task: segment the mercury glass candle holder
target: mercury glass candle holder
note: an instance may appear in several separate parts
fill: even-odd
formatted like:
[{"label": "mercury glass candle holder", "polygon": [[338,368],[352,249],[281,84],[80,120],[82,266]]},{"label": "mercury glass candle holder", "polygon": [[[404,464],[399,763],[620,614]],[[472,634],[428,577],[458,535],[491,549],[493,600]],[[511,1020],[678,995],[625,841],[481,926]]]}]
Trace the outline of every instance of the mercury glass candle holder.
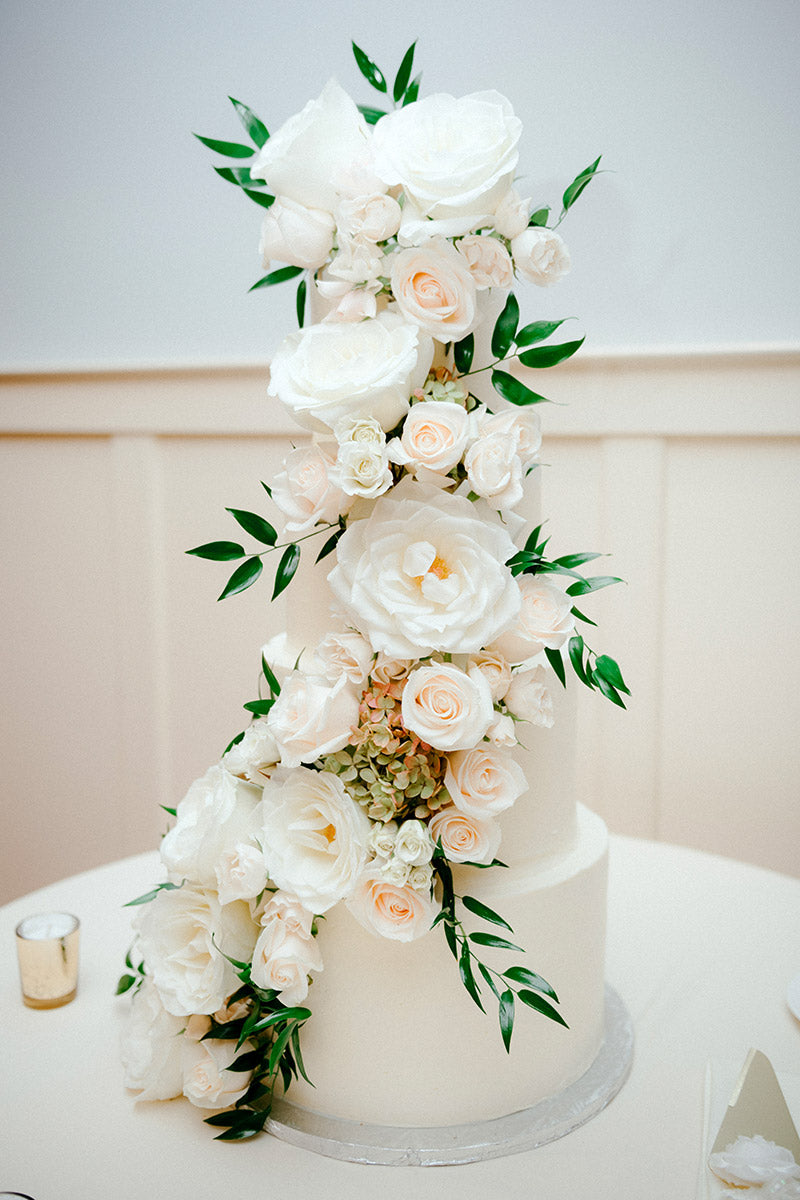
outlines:
[{"label": "mercury glass candle holder", "polygon": [[75,997],[77,989],[79,944],[79,919],[69,913],[41,913],[24,918],[16,927],[16,941],[23,1001],[29,1007],[39,1009],[55,1008],[67,1004]]}]

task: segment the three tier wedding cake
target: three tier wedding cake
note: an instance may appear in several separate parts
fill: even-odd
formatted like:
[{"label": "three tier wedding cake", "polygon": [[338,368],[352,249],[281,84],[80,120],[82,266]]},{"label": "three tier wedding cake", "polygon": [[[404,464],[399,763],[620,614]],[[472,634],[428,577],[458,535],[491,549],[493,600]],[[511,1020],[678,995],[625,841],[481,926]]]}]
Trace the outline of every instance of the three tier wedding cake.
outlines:
[{"label": "three tier wedding cake", "polygon": [[127,1084],[147,1101],[185,1095],[229,1141],[261,1131],[277,1092],[288,1087],[292,1103],[331,1117],[384,1126],[440,1126],[487,1120],[529,1107],[571,1084],[593,1064],[603,1037],[606,831],[601,820],[575,801],[573,704],[566,671],[620,706],[627,689],[615,660],[588,648],[577,623],[594,624],[575,603],[616,579],[584,573],[594,553],[551,555],[538,511],[539,405],[530,370],[552,367],[575,353],[583,340],[553,340],[562,320],[521,321],[514,279],[549,287],[570,267],[567,250],[556,228],[596,173],[599,158],[565,189],[560,212],[532,205],[514,186],[522,128],[508,100],[497,92],[420,97],[412,45],[392,81],[355,45],[359,70],[381,96],[381,108],[360,107],[334,82],[272,135],[248,107],[233,101],[251,144],[200,139],[236,164],[216,170],[264,209],[261,247],[266,273],[256,288],[296,279],[299,329],[277,346],[268,389],[306,432],[268,485],[272,517],[229,509],[256,548],[233,541],[208,542],[188,553],[236,565],[219,599],[253,586],[272,561],[273,598],[291,587],[291,620],[262,646],[260,695],[245,704],[251,722],[180,802],[160,847],[166,880],[136,902],[135,942],[119,990],[132,993],[123,1050]]}]

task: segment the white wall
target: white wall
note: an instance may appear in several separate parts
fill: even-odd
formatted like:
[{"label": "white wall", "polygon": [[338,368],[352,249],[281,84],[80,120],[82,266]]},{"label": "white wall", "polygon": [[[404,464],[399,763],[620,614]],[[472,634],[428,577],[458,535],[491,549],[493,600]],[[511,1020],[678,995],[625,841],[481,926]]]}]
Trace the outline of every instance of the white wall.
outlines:
[{"label": "white wall", "polygon": [[586,348],[781,342],[797,338],[798,73],[796,60],[800,15],[796,0],[579,1],[555,8],[514,0],[479,5],[308,0],[300,7],[268,0],[193,1],[4,0],[0,12],[3,210],[0,365],[261,361],[291,324],[291,295],[246,292],[261,272],[257,251],[259,210],[213,174],[213,157],[189,132],[234,139],[241,133],[228,94],[248,102],[273,129],[318,91],[332,73],[363,102],[371,95],[350,54],[351,36],[390,71],[416,36],[424,90],[470,91],[496,86],[507,93],[526,126],[520,169],[534,199],[557,202],[564,186],[602,151],[609,172],[592,184],[562,227],[573,252],[574,274],[558,289],[530,298],[539,315],[578,315],[589,336]]}]

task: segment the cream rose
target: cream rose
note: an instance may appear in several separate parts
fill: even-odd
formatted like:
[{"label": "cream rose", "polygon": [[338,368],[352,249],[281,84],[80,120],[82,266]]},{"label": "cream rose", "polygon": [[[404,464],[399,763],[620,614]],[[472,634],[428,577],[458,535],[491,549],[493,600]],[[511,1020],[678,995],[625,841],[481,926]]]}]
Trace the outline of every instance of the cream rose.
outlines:
[{"label": "cream rose", "polygon": [[388,859],[392,857],[399,827],[396,821],[389,821],[384,823],[377,823],[373,824],[368,840],[368,848],[377,858]]},{"label": "cream rose", "polygon": [[274,922],[279,922],[287,931],[307,937],[311,936],[314,917],[313,913],[303,905],[294,895],[281,891],[274,892],[263,907],[260,924],[264,927]]},{"label": "cream rose", "polygon": [[511,538],[499,522],[482,518],[468,499],[450,495],[436,488],[404,481],[382,500],[369,518],[350,522],[337,547],[338,564],[327,577],[348,618],[367,637],[373,649],[400,659],[421,658],[433,652],[476,653],[514,620],[520,603],[517,585],[505,564],[516,551]]},{"label": "cream rose", "polygon": [[288,928],[281,920],[272,920],[264,927],[255,945],[252,962],[251,977],[255,985],[266,990],[275,989],[282,1004],[289,1006],[301,1003],[309,993],[308,975],[313,972],[320,972],[323,968],[321,953],[314,937]]},{"label": "cream rose", "polygon": [[252,177],[265,179],[278,196],[290,198],[300,204],[333,213],[338,203],[338,195],[332,182],[337,173],[345,172],[353,162],[363,159],[369,136],[368,127],[353,101],[334,80],[330,80],[318,98],[307,103],[301,112],[293,116],[270,137],[255,157],[250,169]]},{"label": "cream rose", "polygon": [[510,256],[501,241],[488,235],[470,235],[460,240],[457,249],[466,262],[477,289],[497,288],[508,289],[513,285],[513,264]]},{"label": "cream rose", "polygon": [[493,707],[489,685],[477,669],[468,674],[449,664],[422,665],[411,673],[403,690],[402,703],[402,723],[424,742],[437,749],[448,751],[471,748],[482,739],[493,717]]},{"label": "cream rose", "polygon": [[429,931],[437,910],[430,898],[421,891],[408,885],[398,886],[387,881],[379,870],[370,869],[362,875],[347,902],[347,907],[359,923],[370,932],[389,939],[405,942],[414,941]]},{"label": "cream rose", "polygon": [[393,428],[408,412],[410,394],[424,383],[433,358],[433,342],[418,327],[405,321],[398,313],[386,311],[371,320],[352,323],[323,323],[306,327],[284,340],[272,360],[269,393],[279,397],[302,425],[317,431],[332,429],[340,418],[373,416],[385,430]]},{"label": "cream rose", "polygon": [[530,199],[523,200],[515,189],[511,188],[499,203],[494,215],[494,227],[501,236],[509,239],[513,239],[524,231],[528,224],[531,204]]},{"label": "cream rose", "polygon": [[138,991],[132,996],[121,1039],[121,1055],[124,1071],[124,1086],[139,1091],[138,1101],[170,1100],[181,1094],[183,1085],[181,1032],[186,1023],[184,1017],[173,1015],[165,1009],[151,977],[147,975]]},{"label": "cream rose", "polygon": [[259,248],[264,269],[268,270],[272,259],[314,271],[326,261],[332,249],[335,229],[333,218],[329,213],[319,209],[309,209],[287,198],[278,197],[265,213],[263,218]]},{"label": "cream rose", "polygon": [[528,785],[521,767],[510,755],[502,750],[486,745],[481,745],[469,750],[459,751],[449,755],[445,781],[445,785],[456,808],[467,815],[478,817],[495,816],[511,807],[519,796],[527,790]]},{"label": "cream rose", "polygon": [[349,287],[357,285],[364,285],[371,289],[379,289],[378,277],[385,274],[387,269],[383,253],[374,243],[363,239],[340,237],[337,251],[326,270],[323,279],[318,285],[323,295],[327,292],[329,297],[333,297],[337,285],[343,283]]},{"label": "cream rose", "polygon": [[300,535],[310,532],[318,522],[334,523],[340,514],[346,511],[352,502],[335,481],[335,461],[327,449],[318,444],[294,449],[286,457],[283,470],[275,477],[272,486],[272,499],[287,518],[285,528],[288,533]]},{"label": "cream rose", "polygon": [[523,472],[521,460],[516,452],[516,438],[504,432],[482,433],[465,454],[464,463],[471,490],[491,504],[494,509],[507,510],[518,504],[523,496]]},{"label": "cream rose", "polygon": [[496,702],[502,699],[511,682],[511,668],[507,661],[502,655],[486,650],[469,658],[468,668],[475,668],[483,674],[489,685],[493,701]]},{"label": "cream rose", "polygon": [[350,237],[359,237],[374,243],[384,242],[398,232],[401,222],[402,210],[397,200],[385,193],[373,193],[343,199],[338,207],[337,218],[338,228]]},{"label": "cream rose", "polygon": [[248,900],[256,898],[266,885],[267,879],[263,854],[255,845],[236,843],[222,853],[215,870],[219,901],[224,905],[236,900]]},{"label": "cream rose", "polygon": [[429,826],[431,836],[436,843],[440,840],[446,857],[452,862],[463,863],[467,862],[488,863],[492,861],[499,847],[501,835],[499,825],[490,817],[477,817],[461,811],[452,805],[440,810],[431,820]]},{"label": "cream rose", "polygon": [[236,901],[222,906],[215,894],[186,884],[178,889],[159,891],[155,899],[146,905],[133,922],[139,936],[140,949],[167,1011],[176,1015],[207,1014],[214,1013],[240,984],[236,971],[223,955],[243,961],[250,961],[257,934],[246,903]]},{"label": "cream rose", "polygon": [[232,774],[259,786],[263,786],[265,780],[280,760],[280,752],[265,720],[255,719],[245,732],[241,740],[230,748],[221,760],[224,767]]},{"label": "cream rose", "polygon": [[322,320],[326,322],[358,322],[376,317],[378,311],[376,297],[374,293],[363,288],[355,288],[345,292],[334,306]]},{"label": "cream rose", "polygon": [[339,446],[334,473],[334,477],[346,496],[371,499],[383,494],[391,487],[393,482],[386,445],[381,446],[364,442],[348,441]]},{"label": "cream rose", "polygon": [[540,416],[535,412],[523,410],[514,410],[490,414],[484,409],[477,409],[470,417],[472,438],[477,439],[488,436],[505,436],[514,444],[515,452],[520,459],[524,471],[537,460],[542,442]]},{"label": "cream rose", "polygon": [[521,596],[521,606],[517,618],[501,636],[493,642],[492,649],[502,654],[512,663],[520,663],[542,652],[545,648],[558,649],[567,641],[574,628],[574,617],[571,611],[573,601],[560,587],[537,576],[523,575],[518,580]]},{"label": "cream rose", "polygon": [[476,324],[476,285],[465,258],[445,239],[436,239],[422,246],[400,250],[391,256],[391,288],[396,301],[404,316],[441,343],[463,338]]},{"label": "cream rose", "polygon": [[347,744],[352,730],[358,723],[358,698],[344,674],[334,683],[305,674],[297,669],[284,681],[280,694],[266,718],[281,753],[281,764],[285,767],[296,767],[337,751]]},{"label": "cream rose", "polygon": [[505,705],[518,719],[540,727],[551,728],[554,722],[552,697],[546,685],[547,675],[542,667],[535,667],[529,670],[518,670],[513,673],[512,681],[505,698]]},{"label": "cream rose", "polygon": [[363,809],[348,796],[339,777],[330,773],[300,768],[275,776],[265,788],[265,808],[263,829],[265,858],[270,877],[277,886],[295,895],[303,905],[316,913],[323,913],[351,890],[366,861],[370,822]]},{"label": "cream rose", "polygon": [[559,280],[569,271],[571,264],[570,256],[566,246],[559,234],[543,227],[532,227],[526,229],[511,241],[511,250],[516,268],[523,277],[539,286],[549,286]]},{"label": "cream rose", "polygon": [[409,866],[420,866],[431,861],[434,847],[426,826],[421,821],[415,819],[404,821],[399,827],[394,846],[394,855]]},{"label": "cream rose", "polygon": [[506,713],[495,712],[493,719],[486,732],[486,739],[494,746],[503,748],[514,747],[517,743],[514,720]]},{"label": "cream rose", "polygon": [[423,467],[433,471],[447,473],[460,461],[467,443],[469,428],[469,417],[464,407],[451,401],[423,401],[413,405],[405,419],[401,436],[392,440],[389,445],[389,456],[391,461],[415,469]]},{"label": "cream rose", "polygon": [[161,841],[161,858],[170,873],[177,878],[186,878],[202,887],[217,889],[216,871],[225,850],[235,843],[252,843],[256,808],[261,795],[258,788],[235,777],[220,764],[216,764],[200,779],[195,781],[177,807],[176,823]]},{"label": "cream rose", "polygon": [[375,171],[389,186],[400,186],[421,216],[442,223],[431,228],[429,236],[440,231],[447,237],[467,233],[489,218],[510,186],[518,160],[518,144],[522,127],[506,98],[493,90],[458,98],[438,93],[387,115],[374,127]]},{"label": "cream rose", "polygon": [[329,633],[318,646],[315,652],[326,678],[334,683],[344,675],[350,684],[357,686],[363,684],[367,677],[373,661],[373,654],[368,642],[358,633],[352,631],[340,633]]},{"label": "cream rose", "polygon": [[[228,1069],[238,1056],[236,1040],[210,1039],[205,1041],[185,1041],[183,1047],[183,1093],[195,1106],[207,1109],[222,1109],[234,1104],[246,1093],[250,1083],[251,1072],[235,1072]],[[246,1042],[242,1052],[246,1052],[253,1047]]]}]

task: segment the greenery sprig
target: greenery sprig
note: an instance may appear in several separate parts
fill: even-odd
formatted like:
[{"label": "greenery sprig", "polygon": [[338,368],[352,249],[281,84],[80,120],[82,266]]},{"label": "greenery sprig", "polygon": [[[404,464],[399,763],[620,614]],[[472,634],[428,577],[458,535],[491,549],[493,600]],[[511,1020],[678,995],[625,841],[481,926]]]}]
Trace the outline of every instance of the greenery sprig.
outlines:
[{"label": "greenery sprig", "polygon": [[[431,927],[442,924],[448,946],[458,964],[461,982],[480,1011],[485,1012],[478,974],[493,994],[498,1004],[498,1017],[503,1044],[508,1053],[514,1028],[516,1000],[568,1029],[566,1021],[550,1002],[558,1003],[558,997],[551,985],[537,973],[524,966],[513,966],[502,972],[497,971],[479,958],[474,947],[484,947],[526,953],[523,949],[499,935],[481,930],[468,933],[457,914],[456,900],[471,913],[493,926],[502,928],[513,934],[513,929],[501,916],[484,903],[469,895],[457,895],[454,889],[451,865],[445,855],[439,839],[433,857],[433,867],[439,878],[442,890],[441,908]],[[495,859],[491,864],[464,864],[470,866],[506,866]]]},{"label": "greenery sprig", "polygon": [[[416,46],[416,39],[405,53],[394,79],[391,95],[394,108],[403,107],[417,100],[422,76],[420,72],[412,81],[411,76]],[[381,70],[356,43],[352,42],[353,53],[360,72],[373,88],[388,99],[389,89],[386,76]],[[376,124],[390,110],[374,108],[366,105],[357,105],[368,124]]]}]

